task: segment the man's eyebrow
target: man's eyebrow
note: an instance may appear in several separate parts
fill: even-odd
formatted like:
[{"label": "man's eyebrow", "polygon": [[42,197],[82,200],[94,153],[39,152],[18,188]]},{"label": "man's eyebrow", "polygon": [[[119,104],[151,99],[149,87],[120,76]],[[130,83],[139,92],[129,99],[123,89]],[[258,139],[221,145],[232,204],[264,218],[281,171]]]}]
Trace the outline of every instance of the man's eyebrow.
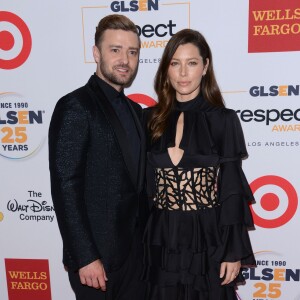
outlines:
[{"label": "man's eyebrow", "polygon": [[[112,44],[108,46],[111,48],[116,48],[121,49],[124,47],[121,45]],[[137,47],[129,47],[129,50],[139,50],[139,48]]]},{"label": "man's eyebrow", "polygon": [[139,50],[139,48],[137,47],[129,47],[130,50]]},{"label": "man's eyebrow", "polygon": [[110,47],[113,48],[111,47],[117,48],[121,48],[124,46],[120,45],[116,45],[112,44],[108,46]]}]

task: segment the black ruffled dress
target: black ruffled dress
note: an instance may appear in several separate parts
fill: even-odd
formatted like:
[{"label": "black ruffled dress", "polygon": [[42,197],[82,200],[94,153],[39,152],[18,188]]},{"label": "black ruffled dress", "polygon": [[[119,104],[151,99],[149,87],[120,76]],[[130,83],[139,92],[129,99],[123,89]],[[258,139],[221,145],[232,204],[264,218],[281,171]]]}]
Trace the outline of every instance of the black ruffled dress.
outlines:
[{"label": "black ruffled dress", "polygon": [[[219,278],[221,262],[232,262],[241,260],[243,265],[255,265],[255,262],[249,237],[247,227],[253,227],[252,217],[247,202],[253,200],[253,196],[241,167],[241,160],[247,157],[247,153],[242,130],[238,117],[234,111],[226,108],[216,108],[212,106],[200,96],[188,102],[177,102],[175,108],[171,114],[168,128],[160,139],[148,146],[148,191],[152,197],[152,211],[144,235],[144,240],[145,253],[142,279],[148,282],[148,300],[236,300],[235,284],[244,280],[241,272],[234,282],[228,285],[221,286],[222,278]],[[183,156],[177,166],[173,164],[168,153],[167,148],[175,146],[176,127],[179,116],[183,111],[184,117],[183,135],[179,146],[184,152]],[[151,113],[149,108],[144,115]]]}]

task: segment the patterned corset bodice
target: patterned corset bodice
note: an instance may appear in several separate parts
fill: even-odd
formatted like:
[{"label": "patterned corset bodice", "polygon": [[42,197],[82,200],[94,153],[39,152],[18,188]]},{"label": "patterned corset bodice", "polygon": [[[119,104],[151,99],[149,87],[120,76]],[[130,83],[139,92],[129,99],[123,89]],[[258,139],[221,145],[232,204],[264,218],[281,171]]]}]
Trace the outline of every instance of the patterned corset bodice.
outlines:
[{"label": "patterned corset bodice", "polygon": [[206,208],[212,208],[219,205],[217,197],[216,183],[218,167],[203,167],[199,168],[194,168],[190,169],[182,168],[155,168],[155,172],[156,194],[154,200],[154,205],[159,209],[188,211],[205,209]]}]

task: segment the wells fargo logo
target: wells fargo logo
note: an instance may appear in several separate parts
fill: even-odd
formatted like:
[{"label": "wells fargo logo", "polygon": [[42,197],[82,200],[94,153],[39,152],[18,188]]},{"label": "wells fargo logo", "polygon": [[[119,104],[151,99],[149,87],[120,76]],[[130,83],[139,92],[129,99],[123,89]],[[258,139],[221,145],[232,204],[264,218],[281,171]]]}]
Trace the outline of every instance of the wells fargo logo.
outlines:
[{"label": "wells fargo logo", "polygon": [[262,52],[300,51],[300,5],[299,0],[287,0],[283,1],[279,0],[249,0],[249,28],[248,53]]},{"label": "wells fargo logo", "polygon": [[51,300],[51,293],[50,280],[48,260],[32,259],[5,259],[6,272],[8,293],[9,300]]}]

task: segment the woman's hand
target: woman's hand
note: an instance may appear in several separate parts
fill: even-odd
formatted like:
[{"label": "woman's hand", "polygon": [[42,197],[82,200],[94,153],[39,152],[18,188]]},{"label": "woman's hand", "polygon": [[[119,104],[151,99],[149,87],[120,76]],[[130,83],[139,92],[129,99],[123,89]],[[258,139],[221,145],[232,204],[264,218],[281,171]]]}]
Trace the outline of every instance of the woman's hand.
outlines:
[{"label": "woman's hand", "polygon": [[239,273],[241,266],[241,261],[236,261],[238,262],[225,262],[221,263],[220,274],[220,278],[223,278],[225,275],[225,278],[221,284],[221,285],[225,285],[231,282],[236,278]]}]

